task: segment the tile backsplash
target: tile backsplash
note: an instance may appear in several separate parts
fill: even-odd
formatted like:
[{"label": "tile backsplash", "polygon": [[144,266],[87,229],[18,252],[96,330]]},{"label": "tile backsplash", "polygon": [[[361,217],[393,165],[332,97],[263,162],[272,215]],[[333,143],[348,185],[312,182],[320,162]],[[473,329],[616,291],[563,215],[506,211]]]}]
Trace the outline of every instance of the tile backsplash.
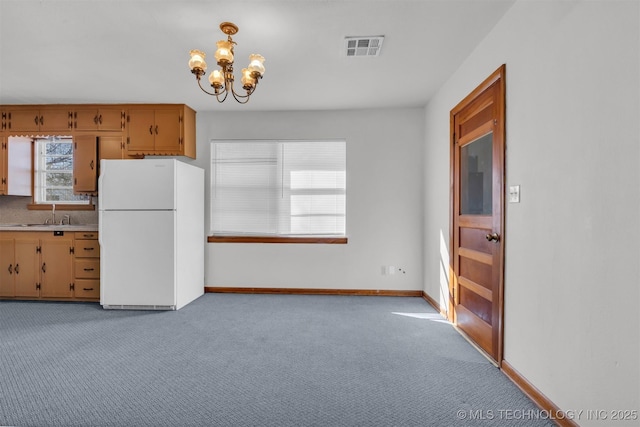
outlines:
[{"label": "tile backsplash", "polygon": [[[31,197],[13,196],[3,196],[0,196],[0,224],[44,223],[46,219],[51,218],[51,210],[28,210],[27,207],[31,202]],[[71,224],[98,224],[98,214],[97,210],[89,211],[67,210],[56,210],[56,220],[62,219],[64,215],[70,215]]]}]

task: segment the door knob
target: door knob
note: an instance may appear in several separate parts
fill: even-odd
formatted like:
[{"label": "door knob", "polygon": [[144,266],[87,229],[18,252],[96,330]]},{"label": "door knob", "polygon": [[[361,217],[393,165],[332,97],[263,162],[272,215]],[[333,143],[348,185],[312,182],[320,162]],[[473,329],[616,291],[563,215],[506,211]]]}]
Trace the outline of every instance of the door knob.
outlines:
[{"label": "door knob", "polygon": [[487,240],[491,242],[492,241],[496,242],[500,241],[500,235],[497,233],[495,232],[491,234],[487,234],[485,237]]}]

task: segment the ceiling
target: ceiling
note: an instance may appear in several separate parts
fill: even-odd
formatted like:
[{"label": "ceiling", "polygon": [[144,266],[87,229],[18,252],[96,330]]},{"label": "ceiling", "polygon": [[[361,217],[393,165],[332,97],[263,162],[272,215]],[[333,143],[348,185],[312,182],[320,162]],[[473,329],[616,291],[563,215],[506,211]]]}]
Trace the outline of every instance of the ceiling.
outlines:
[{"label": "ceiling", "polygon": [[[423,106],[496,24],[516,0],[230,0],[226,1],[151,0],[0,0],[0,104],[103,103],[186,103],[198,111],[240,111],[349,109]],[[259,53],[265,56],[265,75],[248,104],[240,105],[229,98],[223,105],[201,92],[188,68],[189,49],[201,49],[207,54],[209,71],[214,68],[215,41],[227,38],[218,27],[223,20],[238,24],[239,32],[234,36],[237,80],[239,69],[247,66],[249,53]],[[344,36],[374,36],[385,35],[380,57],[347,57],[344,51]]]}]

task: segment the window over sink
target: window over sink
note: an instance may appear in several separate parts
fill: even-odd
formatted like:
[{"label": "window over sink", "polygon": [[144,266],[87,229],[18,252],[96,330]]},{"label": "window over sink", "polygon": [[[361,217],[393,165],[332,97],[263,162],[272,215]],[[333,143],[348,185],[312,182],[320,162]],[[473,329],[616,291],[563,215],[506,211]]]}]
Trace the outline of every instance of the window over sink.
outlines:
[{"label": "window over sink", "polygon": [[73,138],[64,136],[34,137],[35,150],[34,159],[34,203],[39,204],[88,204],[91,196],[80,194],[74,194],[73,187],[73,173],[74,169],[73,158]]}]

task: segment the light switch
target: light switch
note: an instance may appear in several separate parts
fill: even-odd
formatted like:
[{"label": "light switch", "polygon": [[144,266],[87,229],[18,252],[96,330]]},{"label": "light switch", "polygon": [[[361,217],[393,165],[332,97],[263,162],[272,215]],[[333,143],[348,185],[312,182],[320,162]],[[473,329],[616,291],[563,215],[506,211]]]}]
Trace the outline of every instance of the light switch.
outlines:
[{"label": "light switch", "polygon": [[509,203],[520,203],[520,187],[519,185],[509,186]]}]

